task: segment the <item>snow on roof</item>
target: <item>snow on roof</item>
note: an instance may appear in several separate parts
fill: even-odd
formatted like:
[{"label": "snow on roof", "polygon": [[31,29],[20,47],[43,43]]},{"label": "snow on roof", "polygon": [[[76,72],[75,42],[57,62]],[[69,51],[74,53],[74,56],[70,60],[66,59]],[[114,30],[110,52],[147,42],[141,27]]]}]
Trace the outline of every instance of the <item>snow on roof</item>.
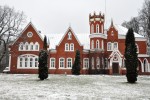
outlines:
[{"label": "snow on roof", "polygon": [[[128,29],[120,25],[115,25],[115,27],[118,31],[118,35],[124,35],[125,36],[128,30]],[[134,32],[135,37],[143,38],[145,37],[139,34]]]},{"label": "snow on roof", "polygon": [[[41,36],[44,38],[45,35],[46,35],[49,40],[50,44],[50,48],[48,49],[56,49],[56,47],[59,43],[63,37],[65,35],[63,33],[59,33],[55,34],[51,33],[52,34],[43,34],[41,32]],[[90,49],[90,43],[89,34],[87,33],[77,33],[79,34],[75,33],[81,44],[82,46],[83,44],[83,48],[86,49]]]}]

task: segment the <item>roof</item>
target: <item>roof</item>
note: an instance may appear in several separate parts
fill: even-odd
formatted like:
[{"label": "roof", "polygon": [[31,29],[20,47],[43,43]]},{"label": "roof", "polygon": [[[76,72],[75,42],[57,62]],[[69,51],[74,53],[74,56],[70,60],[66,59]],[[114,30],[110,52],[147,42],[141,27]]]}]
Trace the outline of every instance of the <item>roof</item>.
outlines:
[{"label": "roof", "polygon": [[[118,35],[121,35],[126,36],[126,34],[128,30],[128,29],[120,25],[115,25],[115,27],[118,31]],[[143,38],[145,37],[139,34],[134,32],[134,36],[139,38]]]},{"label": "roof", "polygon": [[[48,49],[56,49],[56,47],[59,43],[64,35],[64,33],[60,33],[54,34],[55,33],[47,34],[46,34],[41,33],[41,35],[43,38],[45,34],[46,35],[49,40],[50,44],[50,48]],[[89,33],[75,33],[75,34],[80,42],[84,49],[90,49],[90,44]]]}]

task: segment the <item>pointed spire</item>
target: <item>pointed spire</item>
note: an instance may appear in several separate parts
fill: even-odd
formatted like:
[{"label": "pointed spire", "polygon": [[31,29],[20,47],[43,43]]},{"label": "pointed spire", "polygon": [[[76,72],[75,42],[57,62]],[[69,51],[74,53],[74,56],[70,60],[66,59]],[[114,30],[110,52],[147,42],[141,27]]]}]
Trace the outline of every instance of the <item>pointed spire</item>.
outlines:
[{"label": "pointed spire", "polygon": [[115,26],[113,24],[113,19],[111,19],[111,27]]}]

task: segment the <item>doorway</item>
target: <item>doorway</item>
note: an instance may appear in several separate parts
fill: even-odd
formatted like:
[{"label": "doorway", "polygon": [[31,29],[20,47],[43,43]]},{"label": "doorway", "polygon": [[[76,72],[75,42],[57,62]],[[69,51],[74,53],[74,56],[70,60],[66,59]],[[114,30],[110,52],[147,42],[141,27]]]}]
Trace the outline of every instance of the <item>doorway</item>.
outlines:
[{"label": "doorway", "polygon": [[113,63],[112,66],[112,70],[113,72],[111,73],[115,74],[119,74],[119,63]]}]

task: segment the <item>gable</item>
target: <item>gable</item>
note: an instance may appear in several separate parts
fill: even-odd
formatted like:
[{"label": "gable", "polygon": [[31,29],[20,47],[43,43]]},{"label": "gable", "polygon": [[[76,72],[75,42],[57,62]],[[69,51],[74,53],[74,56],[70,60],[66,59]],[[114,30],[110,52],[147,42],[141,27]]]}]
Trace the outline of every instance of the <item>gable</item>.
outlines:
[{"label": "gable", "polygon": [[[82,46],[80,42],[77,37],[73,31],[71,27],[70,26],[60,41],[58,45],[59,47],[62,42],[67,42],[65,41],[70,42],[76,42],[81,46]],[[71,39],[69,39],[69,33],[71,35]]]},{"label": "gable", "polygon": [[24,28],[24,29],[20,34],[17,39],[16,39],[12,45],[17,44],[21,42],[25,43],[26,42],[34,42],[32,43],[38,42],[42,42],[43,40],[43,39],[34,26],[31,22]]}]

